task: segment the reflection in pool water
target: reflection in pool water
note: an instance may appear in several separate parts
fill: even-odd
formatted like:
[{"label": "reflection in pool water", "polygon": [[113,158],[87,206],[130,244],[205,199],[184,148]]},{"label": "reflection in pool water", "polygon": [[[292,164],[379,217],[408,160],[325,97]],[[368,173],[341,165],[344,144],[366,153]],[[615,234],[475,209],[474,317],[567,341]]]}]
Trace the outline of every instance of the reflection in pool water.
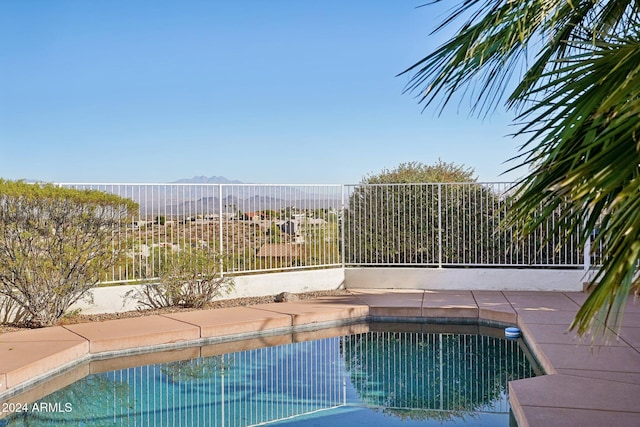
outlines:
[{"label": "reflection in pool water", "polygon": [[[492,336],[458,333],[395,332],[377,324],[376,331],[241,351],[91,374],[35,402],[24,404],[24,409],[0,419],[0,426],[106,426],[244,426],[265,424],[322,425],[333,422],[337,425],[451,425],[509,426],[509,407],[506,393],[508,380],[535,376],[534,367],[527,358],[520,341],[501,339],[498,331]],[[19,397],[11,401],[19,404]]]}]

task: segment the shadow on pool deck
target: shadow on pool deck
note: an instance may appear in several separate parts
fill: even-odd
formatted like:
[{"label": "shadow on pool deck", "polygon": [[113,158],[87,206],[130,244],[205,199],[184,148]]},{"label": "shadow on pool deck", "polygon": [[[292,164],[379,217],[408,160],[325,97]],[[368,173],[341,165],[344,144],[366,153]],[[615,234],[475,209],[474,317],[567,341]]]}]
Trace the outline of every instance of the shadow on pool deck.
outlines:
[{"label": "shadow on pool deck", "polygon": [[[276,303],[113,320],[0,334],[0,397],[34,380],[86,360],[110,354],[125,354],[145,349],[177,347],[232,336],[251,336],[258,341],[250,345],[270,344],[269,334],[277,332],[301,332],[311,326],[377,318],[448,318],[462,320],[480,319],[518,325],[532,351],[548,375],[511,382],[509,386],[511,406],[520,427],[535,426],[640,426],[640,407],[637,403],[640,387],[640,304],[629,301],[619,337],[604,345],[587,338],[581,341],[567,328],[587,294],[562,292],[373,290],[353,290],[350,295],[329,297],[286,303]],[[102,361],[103,368],[93,363],[93,369],[113,369],[115,359]],[[171,353],[185,352],[188,359],[194,349],[182,348]],[[206,347],[214,353],[216,343]],[[163,358],[162,351],[155,358]]]}]

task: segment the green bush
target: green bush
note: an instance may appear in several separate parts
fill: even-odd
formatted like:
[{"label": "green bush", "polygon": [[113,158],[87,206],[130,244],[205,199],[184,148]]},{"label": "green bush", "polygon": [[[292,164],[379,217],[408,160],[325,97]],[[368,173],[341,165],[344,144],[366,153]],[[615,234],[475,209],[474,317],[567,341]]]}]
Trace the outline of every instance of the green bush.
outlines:
[{"label": "green bush", "polygon": [[76,190],[58,187],[51,184],[30,184],[20,181],[6,181],[0,179],[0,295],[8,299],[21,314],[23,323],[36,327],[54,325],[70,306],[84,296],[99,280],[104,273],[119,260],[121,253],[112,243],[114,238],[113,230],[125,221],[138,207],[133,201],[97,191]]},{"label": "green bush", "polygon": [[160,269],[159,283],[147,284],[138,290],[131,291],[127,294],[127,298],[135,298],[141,306],[148,308],[157,308],[175,306],[201,308],[218,297],[227,294],[233,290],[234,284],[232,278],[221,276],[219,262],[215,253],[209,250],[188,248],[166,258]]},{"label": "green bush", "polygon": [[[380,174],[369,176],[351,193],[345,215],[345,242],[346,260],[351,263],[414,264],[462,263],[470,260],[473,254],[477,256],[477,245],[471,232],[485,238],[482,257],[484,262],[494,262],[493,254],[502,253],[495,249],[492,236],[499,222],[495,217],[498,206],[497,197],[490,190],[476,183],[472,170],[459,165],[440,161],[433,165],[425,165],[419,162],[403,163],[393,170],[383,170]],[[443,249],[440,255],[439,246]]]}]

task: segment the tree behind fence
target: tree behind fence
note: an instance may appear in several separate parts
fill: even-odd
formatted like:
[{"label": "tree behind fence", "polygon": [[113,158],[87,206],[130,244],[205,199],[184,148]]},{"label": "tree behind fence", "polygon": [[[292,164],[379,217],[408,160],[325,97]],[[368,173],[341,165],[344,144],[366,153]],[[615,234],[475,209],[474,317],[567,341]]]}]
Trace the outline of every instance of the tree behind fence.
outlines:
[{"label": "tree behind fence", "polygon": [[535,234],[522,241],[517,239],[513,229],[505,229],[501,225],[510,205],[509,190],[512,184],[500,183],[487,184],[475,183],[439,183],[435,184],[395,184],[350,186],[348,193],[348,204],[345,210],[345,236],[344,243],[346,263],[358,265],[482,266],[582,266],[581,249],[572,242],[564,242],[556,232],[557,215],[548,223],[542,224]]}]

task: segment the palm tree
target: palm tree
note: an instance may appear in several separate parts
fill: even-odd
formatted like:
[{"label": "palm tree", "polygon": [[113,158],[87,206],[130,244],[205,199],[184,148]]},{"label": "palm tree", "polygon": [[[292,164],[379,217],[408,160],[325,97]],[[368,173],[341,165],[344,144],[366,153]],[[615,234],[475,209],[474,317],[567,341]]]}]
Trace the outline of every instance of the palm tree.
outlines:
[{"label": "palm tree", "polygon": [[[593,1],[529,0],[467,0],[460,3],[441,24],[436,31],[461,20],[464,24],[452,38],[402,73],[411,75],[406,91],[419,93],[419,100],[425,107],[439,101],[441,109],[459,92],[472,97],[474,112],[488,114],[504,99],[507,107],[517,113],[517,135],[524,135],[527,141],[516,158],[521,166],[528,168],[528,174],[518,182],[513,208],[507,220],[509,225],[519,224],[523,236],[532,231],[558,207],[562,207],[562,228],[555,231],[568,238],[577,236],[584,245],[594,230],[599,229],[593,245],[603,244],[607,249],[601,268],[592,280],[598,284],[578,312],[571,327],[582,333],[591,327],[602,328],[618,325],[627,297],[637,285],[635,281],[640,253],[640,2],[628,0]],[[509,90],[514,81],[518,84]]]}]

